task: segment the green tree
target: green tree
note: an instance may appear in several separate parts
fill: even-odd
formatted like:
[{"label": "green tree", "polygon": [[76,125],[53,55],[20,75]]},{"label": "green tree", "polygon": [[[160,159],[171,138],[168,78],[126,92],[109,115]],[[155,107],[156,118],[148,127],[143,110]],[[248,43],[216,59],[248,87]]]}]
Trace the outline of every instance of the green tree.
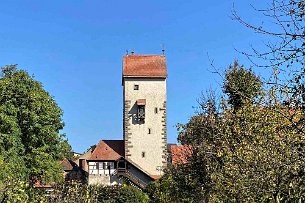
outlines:
[{"label": "green tree", "polygon": [[[157,203],[167,199],[179,202],[298,202],[303,202],[305,198],[305,163],[304,114],[301,108],[283,105],[277,97],[282,95],[274,89],[266,94],[262,94],[261,98],[254,103],[248,98],[237,109],[228,104],[229,100],[224,99],[220,102],[210,95],[200,103],[200,110],[190,119],[188,123],[179,125],[179,142],[190,147],[192,151],[186,164],[174,166],[167,171],[165,176],[155,183],[149,193],[151,198],[157,198]],[[222,104],[217,108],[216,103]],[[171,185],[166,189],[164,185]],[[285,99],[289,99],[289,93]]]},{"label": "green tree", "polygon": [[262,94],[262,82],[258,76],[254,74],[251,70],[248,70],[238,64],[238,61],[235,60],[233,65],[230,65],[228,70],[227,70],[225,74],[225,78],[223,87],[224,91],[228,96],[228,103],[232,105],[233,108],[237,109],[247,102],[251,102],[253,103],[258,96]]},{"label": "green tree", "polygon": [[67,184],[60,184],[55,188],[47,198],[36,193],[37,194],[32,196],[31,202],[46,202],[59,203],[66,202],[85,203],[83,202],[90,203],[92,202],[95,203],[103,202],[108,203],[147,203],[149,200],[148,196],[140,190],[132,186],[122,185],[124,186],[116,185],[111,186],[97,185],[88,185],[82,184],[71,182]]},{"label": "green tree", "polygon": [[42,84],[36,80],[25,71],[21,70],[17,70],[16,65],[9,65],[2,68],[2,75],[0,79],[0,165],[3,165],[5,170],[1,166],[0,179],[0,184],[4,184],[10,177],[27,182],[38,179],[44,182],[55,182],[62,179],[62,169],[58,161],[63,158],[70,149],[69,145],[63,136],[58,132],[63,128],[64,124],[62,121],[62,111],[57,105],[53,98],[43,88]]},{"label": "green tree", "polygon": [[[170,166],[165,172],[165,174],[159,179],[153,182],[148,185],[145,191],[149,196],[152,202],[161,203],[183,203],[181,202],[194,203],[202,200],[204,195],[201,193],[203,192],[202,187],[204,183],[201,178],[200,174],[194,174],[197,172],[203,172],[203,170],[199,171],[200,170],[193,170],[193,166],[190,162],[186,164],[179,164],[174,166]],[[202,166],[199,167],[202,168]]]},{"label": "green tree", "polygon": [[221,138],[222,132],[222,122],[221,115],[216,105],[217,103],[214,95],[212,92],[208,92],[208,96],[203,96],[200,105],[201,109],[196,115],[191,118],[187,124],[179,124],[178,127],[179,132],[178,141],[186,146],[182,156],[187,160],[187,163],[179,163],[168,168],[162,178],[150,184],[147,189],[147,192],[153,202],[209,202],[214,189],[213,176],[218,172],[219,165],[221,165],[221,161],[212,153],[208,155],[205,152],[209,149],[203,149],[203,147],[207,147],[210,143],[209,150],[215,150],[212,146],[212,142],[215,142]]},{"label": "green tree", "polygon": [[[304,120],[301,111],[287,108],[280,104],[274,104],[267,106],[259,106],[246,103],[234,113],[232,109],[223,109],[217,116],[197,115],[190,120],[187,124],[182,126],[179,135],[179,139],[185,143],[192,146],[193,152],[188,165],[189,172],[187,173],[190,180],[178,184],[177,188],[192,188],[187,185],[194,184],[196,198],[201,201],[210,202],[280,202],[284,200],[304,201],[305,178],[304,171],[305,164],[304,157],[304,134],[302,133],[305,125],[293,126],[301,120]],[[293,122],[289,119],[293,117]],[[198,191],[200,187],[202,191]],[[190,139],[192,136],[194,140]]]}]

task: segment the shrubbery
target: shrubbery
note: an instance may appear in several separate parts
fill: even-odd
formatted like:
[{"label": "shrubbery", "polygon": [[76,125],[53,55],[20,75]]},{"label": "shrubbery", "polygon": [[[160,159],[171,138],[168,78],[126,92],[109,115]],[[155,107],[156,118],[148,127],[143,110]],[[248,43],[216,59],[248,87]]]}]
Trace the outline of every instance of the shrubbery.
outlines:
[{"label": "shrubbery", "polygon": [[145,193],[138,189],[128,185],[119,186],[119,185],[110,186],[94,185],[89,185],[76,183],[72,182],[58,185],[48,192],[46,189],[33,188],[27,184],[21,183],[16,184],[5,193],[0,195],[2,202],[14,202],[49,203],[61,203],[65,202],[82,203],[101,203],[99,202],[108,203],[145,203],[149,202],[149,198]]}]

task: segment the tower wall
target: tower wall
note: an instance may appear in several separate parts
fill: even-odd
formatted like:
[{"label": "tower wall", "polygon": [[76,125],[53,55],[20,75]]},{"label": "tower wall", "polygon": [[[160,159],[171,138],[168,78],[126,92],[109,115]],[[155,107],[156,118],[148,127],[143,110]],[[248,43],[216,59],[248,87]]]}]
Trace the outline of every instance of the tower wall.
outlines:
[{"label": "tower wall", "polygon": [[[166,134],[166,78],[138,78],[126,77],[123,78],[124,98],[124,128],[125,150],[125,157],[140,167],[151,175],[161,175],[163,172],[159,170],[165,168],[167,163],[166,157],[166,145],[167,141]],[[145,110],[145,117],[144,121],[139,121],[137,114],[138,106],[136,101],[140,99],[146,99]],[[138,90],[135,90],[135,85],[138,85]]]}]

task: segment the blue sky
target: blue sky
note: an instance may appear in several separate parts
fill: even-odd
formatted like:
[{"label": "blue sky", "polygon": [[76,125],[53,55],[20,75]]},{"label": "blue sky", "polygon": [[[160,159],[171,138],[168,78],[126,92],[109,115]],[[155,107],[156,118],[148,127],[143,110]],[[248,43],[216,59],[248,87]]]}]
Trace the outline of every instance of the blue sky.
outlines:
[{"label": "blue sky", "polygon": [[[12,0],[0,2],[0,66],[11,64],[19,64],[19,68],[26,70],[38,80],[42,82],[45,88],[55,99],[64,112],[63,119],[66,125],[63,131],[67,136],[70,143],[75,151],[82,152],[101,139],[122,139],[122,89],[121,82],[122,58],[127,50],[140,54],[161,54],[162,44],[165,46],[168,68],[168,142],[176,143],[177,131],[175,127],[176,123],[186,123],[194,113],[194,107],[198,105],[196,101],[200,96],[202,91],[208,89],[221,90],[221,77],[214,73],[209,61],[209,57],[214,60],[215,66],[222,70],[236,59],[246,66],[250,64],[245,57],[233,49],[249,50],[251,44],[260,47],[263,42],[262,38],[231,19],[231,13],[233,2],[240,15],[252,23],[259,23],[258,14],[251,8],[250,3],[259,8],[264,8],[267,1],[222,0],[218,1],[196,0],[176,0],[132,1],[80,0],[76,1],[68,0],[37,1],[31,0]],[[260,73],[266,70],[256,70]]]}]

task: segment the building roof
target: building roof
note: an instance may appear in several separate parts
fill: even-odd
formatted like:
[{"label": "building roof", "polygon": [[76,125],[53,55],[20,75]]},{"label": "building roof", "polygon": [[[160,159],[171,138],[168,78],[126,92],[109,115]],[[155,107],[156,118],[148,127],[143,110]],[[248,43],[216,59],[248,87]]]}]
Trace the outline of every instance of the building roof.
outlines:
[{"label": "building roof", "polygon": [[125,152],[124,145],[124,141],[122,140],[101,140],[95,148],[90,157],[87,159],[88,161],[93,160],[98,160],[113,161],[118,159],[122,157],[124,157],[124,150]]},{"label": "building roof", "polygon": [[151,175],[150,177],[155,180],[159,179],[163,176],[159,175]]},{"label": "building roof", "polygon": [[137,101],[137,105],[144,105],[145,107],[146,103],[146,99],[138,99]]},{"label": "building roof", "polygon": [[36,188],[46,188],[44,189],[48,188],[52,188],[52,185],[50,184],[43,184],[39,178],[35,177],[32,181],[33,181],[33,187]]},{"label": "building roof", "polygon": [[158,78],[166,78],[167,76],[166,60],[165,56],[161,55],[127,55],[123,57],[123,77],[139,77]]},{"label": "building roof", "polygon": [[36,181],[33,185],[34,188],[52,188],[52,185],[50,184],[43,184],[39,181]]},{"label": "building roof", "polygon": [[171,154],[171,164],[175,165],[178,164],[184,164],[188,162],[188,158],[191,154],[192,153],[191,148],[190,146],[180,145],[173,144],[169,144],[169,150]]},{"label": "building roof", "polygon": [[71,160],[65,158],[65,160],[64,158],[61,162],[60,160],[60,163],[63,167],[64,171],[71,171],[77,168],[77,164]]}]

